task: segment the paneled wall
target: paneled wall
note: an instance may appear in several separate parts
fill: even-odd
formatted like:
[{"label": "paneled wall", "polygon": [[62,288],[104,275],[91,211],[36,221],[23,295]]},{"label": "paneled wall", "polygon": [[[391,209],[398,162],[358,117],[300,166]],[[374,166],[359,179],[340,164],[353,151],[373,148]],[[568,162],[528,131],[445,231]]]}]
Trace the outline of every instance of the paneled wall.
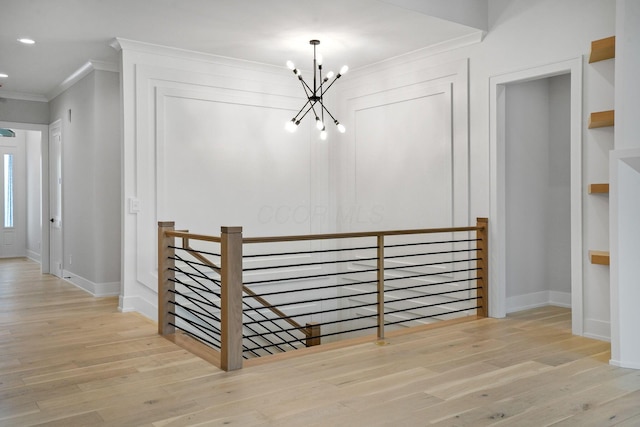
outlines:
[{"label": "paneled wall", "polygon": [[284,125],[303,105],[299,83],[283,68],[272,67],[121,41],[123,65],[122,79],[125,115],[124,126],[124,236],[122,309],[141,311],[155,318],[156,260],[156,225],[158,220],[175,220],[177,228],[205,234],[219,234],[220,226],[242,226],[246,236],[305,234],[325,231],[327,226],[328,193],[327,166],[327,144],[320,142],[310,120],[302,123],[294,135],[284,131]]},{"label": "paneled wall", "polygon": [[122,310],[138,310],[155,318],[156,262],[156,224],[158,220],[176,220],[176,227],[203,234],[217,234],[221,226],[243,226],[246,236],[302,234],[341,230],[346,231],[468,225],[468,202],[467,61],[460,61],[440,67],[415,70],[390,84],[382,94],[379,85],[370,85],[381,75],[361,74],[340,80],[342,97],[333,102],[349,131],[343,136],[331,129],[328,142],[320,141],[311,120],[303,121],[296,134],[285,133],[283,126],[304,104],[299,85],[284,69],[184,52],[122,40],[122,77],[124,108],[124,237]]},{"label": "paneled wall", "polygon": [[[350,130],[332,153],[339,183],[335,188],[337,200],[337,224],[341,231],[354,231],[443,227],[468,225],[468,129],[467,60],[463,59],[443,66],[414,68],[410,73],[402,72],[406,67],[401,64],[370,73],[354,73],[344,94],[342,113]],[[347,215],[350,211],[358,215]]]}]

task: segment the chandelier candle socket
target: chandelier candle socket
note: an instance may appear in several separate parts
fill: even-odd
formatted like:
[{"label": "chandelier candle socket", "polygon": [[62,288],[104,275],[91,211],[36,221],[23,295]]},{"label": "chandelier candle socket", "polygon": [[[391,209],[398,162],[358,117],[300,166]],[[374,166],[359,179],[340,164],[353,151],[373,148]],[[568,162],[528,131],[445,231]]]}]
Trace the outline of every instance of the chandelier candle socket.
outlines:
[{"label": "chandelier candle socket", "polygon": [[291,121],[288,121],[285,126],[288,131],[295,132],[300,122],[311,110],[314,114],[317,128],[320,132],[320,137],[323,141],[327,139],[327,134],[324,115],[325,111],[337,127],[339,132],[344,133],[346,129],[329,111],[324,104],[324,95],[338,79],[348,71],[348,66],[343,66],[338,74],[334,78],[334,74],[331,70],[323,78],[322,71],[322,56],[316,54],[316,46],[320,44],[320,40],[310,40],[310,44],[313,45],[314,52],[313,61],[313,87],[309,86],[303,78],[300,70],[296,68],[292,61],[287,61],[287,66],[296,75],[302,86],[306,96],[307,101]]}]

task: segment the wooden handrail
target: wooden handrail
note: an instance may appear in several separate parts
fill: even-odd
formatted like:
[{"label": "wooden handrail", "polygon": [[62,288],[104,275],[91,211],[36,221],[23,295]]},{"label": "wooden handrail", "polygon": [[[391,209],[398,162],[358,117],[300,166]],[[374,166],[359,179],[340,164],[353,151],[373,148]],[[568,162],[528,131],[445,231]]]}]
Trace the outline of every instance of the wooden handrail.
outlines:
[{"label": "wooden handrail", "polygon": [[313,240],[342,239],[368,237],[417,234],[430,234],[450,232],[471,231],[476,231],[482,228],[481,226],[468,226],[464,227],[436,228],[428,229],[396,230],[369,232],[339,233],[303,235],[281,236],[259,237],[243,238],[243,243],[253,244],[254,243],[269,243],[294,241]]}]

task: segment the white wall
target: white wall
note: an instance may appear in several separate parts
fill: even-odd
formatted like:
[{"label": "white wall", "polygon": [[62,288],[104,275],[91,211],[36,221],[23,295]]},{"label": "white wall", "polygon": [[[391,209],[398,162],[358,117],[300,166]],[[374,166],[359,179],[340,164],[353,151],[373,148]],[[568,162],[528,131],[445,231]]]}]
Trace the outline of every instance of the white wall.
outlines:
[{"label": "white wall", "polygon": [[640,3],[632,0],[616,0],[616,53],[615,64],[615,110],[616,114],[615,133],[615,149],[611,154],[610,164],[611,196],[610,214],[611,250],[611,292],[612,336],[611,363],[620,366],[640,369],[640,340],[638,340],[637,327],[640,322],[640,312],[636,306],[640,298],[638,291],[638,259],[640,259],[640,232],[639,228],[640,206],[640,136],[640,84],[636,81],[640,71]]},{"label": "white wall", "polygon": [[26,246],[27,256],[36,261],[40,262],[42,239],[42,215],[41,202],[42,198],[41,187],[42,180],[41,175],[41,144],[42,136],[41,132],[35,131],[26,131],[26,160],[27,188],[26,192],[27,198],[27,237]]},{"label": "white wall", "polygon": [[64,276],[77,285],[97,295],[116,294],[120,291],[120,267],[119,263],[120,243],[120,147],[118,143],[119,78],[117,73],[95,70],[50,102],[51,112],[50,122],[62,119],[63,210]]},{"label": "white wall", "polygon": [[6,98],[0,97],[0,121],[36,124],[48,124],[49,112],[49,107],[47,102]]}]

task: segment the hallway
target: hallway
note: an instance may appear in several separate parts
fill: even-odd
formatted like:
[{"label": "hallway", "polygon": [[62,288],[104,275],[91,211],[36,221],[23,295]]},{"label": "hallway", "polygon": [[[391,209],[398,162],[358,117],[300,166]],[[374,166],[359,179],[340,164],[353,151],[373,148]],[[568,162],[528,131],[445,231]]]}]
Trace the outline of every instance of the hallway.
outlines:
[{"label": "hallway", "polygon": [[257,365],[226,374],[156,334],[156,324],[135,313],[118,313],[116,297],[95,298],[66,282],[40,273],[38,264],[24,259],[0,260],[0,425],[96,426],[263,425],[291,426],[312,425],[476,426],[483,425],[533,426],[554,425],[632,426],[640,424],[640,372],[609,366],[609,343],[570,335],[570,311],[561,308],[547,307],[517,313],[505,319],[483,319],[391,338],[385,346],[367,343]]}]

